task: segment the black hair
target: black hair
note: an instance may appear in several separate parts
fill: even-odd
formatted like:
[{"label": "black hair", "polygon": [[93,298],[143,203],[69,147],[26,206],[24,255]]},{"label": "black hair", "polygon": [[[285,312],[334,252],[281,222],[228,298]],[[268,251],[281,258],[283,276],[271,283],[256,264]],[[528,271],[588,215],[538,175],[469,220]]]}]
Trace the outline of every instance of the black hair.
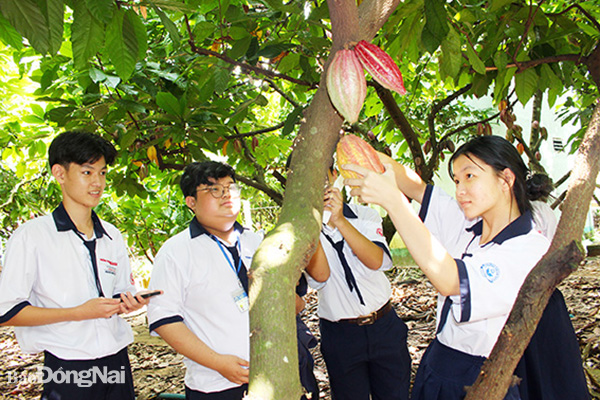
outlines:
[{"label": "black hair", "polygon": [[74,163],[81,165],[85,163],[95,163],[103,156],[107,165],[111,164],[114,160],[117,154],[115,147],[108,141],[102,137],[92,133],[84,131],[65,131],[57,136],[52,142],[49,148],[48,155],[48,160],[51,168],[56,163],[68,168],[69,164]]},{"label": "black hair", "polygon": [[527,190],[528,196],[531,201],[541,200],[546,201],[548,197],[554,188],[551,178],[544,174],[540,173],[534,173],[527,181]]},{"label": "black hair", "polygon": [[190,196],[195,197],[197,187],[202,184],[214,184],[209,179],[217,180],[226,177],[231,177],[235,182],[235,172],[233,168],[227,164],[215,161],[204,161],[202,162],[194,162],[190,164],[185,168],[184,173],[181,179],[180,184],[181,189],[185,197]]},{"label": "black hair", "polygon": [[464,155],[472,160],[471,155],[481,160],[493,168],[498,174],[507,168],[511,170],[515,176],[515,179],[512,190],[521,214],[531,210],[531,206],[527,182],[530,177],[529,171],[523,160],[515,147],[507,140],[499,136],[480,136],[472,139],[458,148],[449,161],[448,168],[449,175],[453,178],[452,164],[459,156]]}]

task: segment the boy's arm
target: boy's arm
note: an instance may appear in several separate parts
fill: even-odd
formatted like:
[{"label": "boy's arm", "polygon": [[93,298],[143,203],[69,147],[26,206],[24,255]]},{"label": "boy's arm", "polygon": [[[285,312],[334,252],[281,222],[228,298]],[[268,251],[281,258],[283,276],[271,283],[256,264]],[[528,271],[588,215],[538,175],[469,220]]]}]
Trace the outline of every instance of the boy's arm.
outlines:
[{"label": "boy's arm", "polygon": [[375,270],[379,270],[382,266],[384,254],[383,249],[361,234],[345,217],[336,224],[336,226],[346,242],[362,263],[370,269]]},{"label": "boy's arm", "polygon": [[27,305],[11,318],[1,323],[0,326],[37,326],[69,321],[77,321],[100,318],[109,318],[120,311],[121,307],[119,299],[95,298],[86,302],[79,306],[70,308],[45,308]]},{"label": "boy's arm", "polygon": [[337,188],[328,188],[325,194],[325,209],[331,210],[331,216],[329,222],[330,225],[337,228],[344,238],[346,242],[362,263],[370,269],[377,270],[381,268],[383,261],[384,254],[383,250],[360,232],[349,222],[343,214],[343,201],[341,193]]},{"label": "boy's arm", "polygon": [[223,377],[236,384],[240,385],[248,382],[249,376],[249,362],[233,355],[226,355],[215,352],[201,340],[191,331],[187,327],[182,321],[159,326],[155,330],[169,345],[179,353],[197,363],[220,373]]},{"label": "boy's arm", "polygon": [[324,251],[320,241],[318,243],[317,249],[308,264],[306,268],[306,272],[310,275],[311,278],[318,282],[324,282],[328,280],[330,273],[329,265]]}]

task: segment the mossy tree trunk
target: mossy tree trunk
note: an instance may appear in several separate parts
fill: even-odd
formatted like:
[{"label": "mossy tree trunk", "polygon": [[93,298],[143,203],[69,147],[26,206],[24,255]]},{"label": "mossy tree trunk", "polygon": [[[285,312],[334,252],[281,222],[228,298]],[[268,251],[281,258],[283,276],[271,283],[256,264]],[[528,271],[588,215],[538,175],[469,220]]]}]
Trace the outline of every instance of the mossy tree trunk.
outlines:
[{"label": "mossy tree trunk", "polygon": [[[322,219],[323,191],[327,169],[331,162],[343,120],[331,105],[327,92],[323,73],[319,87],[311,103],[305,112],[295,144],[281,212],[277,225],[267,236],[257,251],[251,268],[250,283],[250,320],[251,344],[249,398],[263,400],[276,399],[287,400],[300,398],[301,394],[298,371],[294,298],[296,282],[316,248]],[[400,0],[365,1],[357,8],[355,0],[328,0],[333,36],[333,46],[324,68],[325,72],[334,53],[348,44],[362,39],[371,40],[398,4]]]}]

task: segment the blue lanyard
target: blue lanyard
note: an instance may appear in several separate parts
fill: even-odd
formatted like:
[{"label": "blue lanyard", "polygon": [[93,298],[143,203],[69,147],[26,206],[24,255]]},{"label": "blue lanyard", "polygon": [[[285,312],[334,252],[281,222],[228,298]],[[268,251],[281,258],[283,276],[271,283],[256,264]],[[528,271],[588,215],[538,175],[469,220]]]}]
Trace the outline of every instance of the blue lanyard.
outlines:
[{"label": "blue lanyard", "polygon": [[[236,245],[238,250],[238,262],[237,269],[234,267],[233,262],[229,257],[225,251],[225,250],[219,239],[213,236],[213,238],[217,243],[221,251],[232,269],[236,274],[237,275],[239,275],[240,270],[241,266],[241,255],[240,242],[238,238]],[[233,254],[232,257],[233,259]]]}]

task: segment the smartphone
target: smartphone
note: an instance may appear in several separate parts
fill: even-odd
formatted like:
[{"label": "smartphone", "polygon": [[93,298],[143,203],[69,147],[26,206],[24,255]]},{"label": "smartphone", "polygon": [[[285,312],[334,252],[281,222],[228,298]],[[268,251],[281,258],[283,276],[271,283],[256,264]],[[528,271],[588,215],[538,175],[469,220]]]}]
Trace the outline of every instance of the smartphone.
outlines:
[{"label": "smartphone", "polygon": [[[154,291],[153,291],[142,294],[140,296],[145,299],[150,297],[162,294],[162,291],[158,290]],[[121,302],[123,301],[121,298]]]},{"label": "smartphone", "polygon": [[150,297],[162,294],[162,291],[158,290],[156,290],[154,291],[145,293],[140,296],[141,297],[145,299]]}]

